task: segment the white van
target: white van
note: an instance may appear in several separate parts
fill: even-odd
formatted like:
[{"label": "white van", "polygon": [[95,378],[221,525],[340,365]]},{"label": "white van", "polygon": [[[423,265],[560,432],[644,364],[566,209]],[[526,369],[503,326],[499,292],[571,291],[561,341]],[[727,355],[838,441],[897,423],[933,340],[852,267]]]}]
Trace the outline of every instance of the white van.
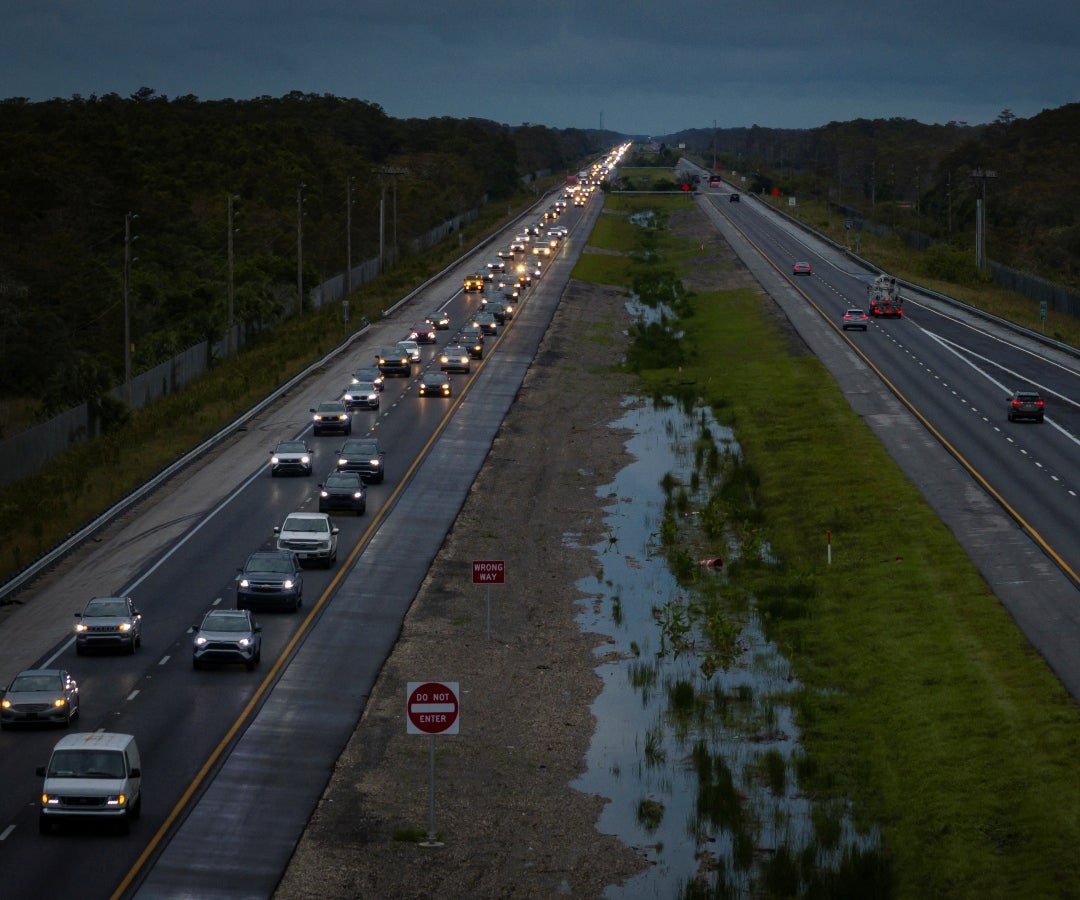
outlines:
[{"label": "white van", "polygon": [[65,820],[101,818],[115,821],[126,834],[132,821],[138,818],[141,810],[141,764],[135,738],[128,734],[100,732],[67,735],[56,744],[47,766],[38,767],[37,774],[44,778],[38,827],[43,834],[49,833],[53,825]]}]

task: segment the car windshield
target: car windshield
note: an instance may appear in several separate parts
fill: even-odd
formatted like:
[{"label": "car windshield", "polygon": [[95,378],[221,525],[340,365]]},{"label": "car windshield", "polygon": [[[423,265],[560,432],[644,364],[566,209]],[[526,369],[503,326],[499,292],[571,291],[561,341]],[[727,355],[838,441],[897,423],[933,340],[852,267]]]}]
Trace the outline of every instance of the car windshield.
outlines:
[{"label": "car windshield", "polygon": [[327,476],[324,486],[328,488],[356,488],[360,482],[359,476],[346,473],[335,473]]},{"label": "car windshield", "polygon": [[280,442],[276,448],[278,453],[307,453],[307,448],[303,442],[297,441]]},{"label": "car windshield", "polygon": [[128,615],[128,607],[126,601],[122,599],[96,599],[89,602],[84,612],[84,616],[119,616],[123,617]]},{"label": "car windshield", "polygon": [[58,750],[52,756],[48,771],[48,778],[102,778],[119,779],[125,776],[124,754],[118,751]]},{"label": "car windshield", "polygon": [[224,615],[210,614],[204,619],[202,630],[206,631],[227,632],[239,632],[246,633],[250,632],[250,627],[246,617],[235,615]]},{"label": "car windshield", "polygon": [[445,383],[445,379],[441,376],[437,374],[425,374],[423,377],[423,382],[430,384],[441,385]]},{"label": "car windshield", "polygon": [[325,413],[336,414],[342,412],[342,407],[337,403],[323,403],[318,406],[318,413]]},{"label": "car windshield", "polygon": [[324,532],[328,531],[328,525],[326,520],[321,518],[293,517],[288,517],[285,522],[282,530],[289,532]]},{"label": "car windshield", "polygon": [[374,383],[370,382],[358,382],[351,386],[349,390],[352,394],[363,393],[373,393],[375,388]]},{"label": "car windshield", "polygon": [[62,682],[59,674],[24,674],[16,677],[9,687],[8,691],[12,693],[25,692],[50,692],[62,690]]},{"label": "car windshield", "polygon": [[353,441],[346,441],[342,451],[342,455],[351,455],[372,457],[377,455],[377,445],[374,441],[366,440],[357,440]]},{"label": "car windshield", "polygon": [[290,559],[283,556],[276,555],[272,556],[264,556],[254,557],[249,560],[245,568],[246,572],[259,572],[290,573],[294,571],[294,567]]}]

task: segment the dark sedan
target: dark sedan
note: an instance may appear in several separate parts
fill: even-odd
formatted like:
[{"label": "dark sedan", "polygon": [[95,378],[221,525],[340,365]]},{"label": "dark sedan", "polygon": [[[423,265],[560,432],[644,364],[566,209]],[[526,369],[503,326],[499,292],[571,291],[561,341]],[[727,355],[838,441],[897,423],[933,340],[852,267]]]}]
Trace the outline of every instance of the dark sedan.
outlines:
[{"label": "dark sedan", "polygon": [[418,387],[418,396],[423,397],[433,396],[446,397],[451,397],[451,384],[449,379],[443,372],[430,372],[422,375]]},{"label": "dark sedan", "polygon": [[3,692],[3,697],[0,701],[0,728],[18,724],[36,725],[41,724],[57,724],[67,727],[72,719],[79,715],[79,690],[76,680],[64,669],[34,669],[21,672]]},{"label": "dark sedan", "polygon": [[1009,422],[1027,419],[1040,423],[1044,422],[1045,401],[1037,391],[1029,390],[1015,390],[1006,398],[1007,408],[1007,417]]},{"label": "dark sedan", "polygon": [[329,512],[337,510],[352,511],[361,516],[366,510],[366,492],[363,479],[358,471],[338,471],[328,475],[324,483],[320,484],[319,503],[318,508],[320,512]]}]

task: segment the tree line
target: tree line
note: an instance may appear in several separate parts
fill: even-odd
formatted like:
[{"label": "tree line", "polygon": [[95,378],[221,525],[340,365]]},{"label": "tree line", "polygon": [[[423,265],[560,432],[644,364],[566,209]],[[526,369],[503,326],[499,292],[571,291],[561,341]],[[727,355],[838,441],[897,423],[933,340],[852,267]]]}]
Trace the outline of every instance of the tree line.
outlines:
[{"label": "tree line", "polygon": [[977,200],[984,199],[986,255],[996,261],[1074,289],[1080,286],[1080,219],[1075,212],[1080,195],[1080,171],[1074,163],[1080,149],[1080,103],[1072,103],[1022,120],[1006,109],[991,123],[977,126],[958,121],[936,126],[900,118],[833,122],[815,129],[793,130],[765,128],[694,129],[664,138],[667,147],[683,142],[696,157],[747,177],[748,189],[823,200],[848,215],[896,227],[917,237],[920,247],[931,241],[968,248],[974,246]]},{"label": "tree line", "polygon": [[301,224],[303,283],[311,286],[346,269],[347,244],[354,264],[379,253],[379,213],[387,171],[408,173],[394,180],[395,236],[401,243],[486,200],[507,199],[522,190],[522,176],[542,170],[561,171],[610,146],[617,138],[597,131],[505,125],[482,119],[393,119],[375,103],[297,91],[281,97],[209,101],[190,96],[169,98],[145,87],[127,98],[116,94],[32,102],[20,97],[0,101],[0,338],[0,398],[61,398],[70,406],[115,385],[123,377],[125,271],[135,371],[148,367],[199,341],[220,339],[226,328],[228,216],[232,197],[234,316],[239,323],[275,321],[296,295],[298,220]]}]

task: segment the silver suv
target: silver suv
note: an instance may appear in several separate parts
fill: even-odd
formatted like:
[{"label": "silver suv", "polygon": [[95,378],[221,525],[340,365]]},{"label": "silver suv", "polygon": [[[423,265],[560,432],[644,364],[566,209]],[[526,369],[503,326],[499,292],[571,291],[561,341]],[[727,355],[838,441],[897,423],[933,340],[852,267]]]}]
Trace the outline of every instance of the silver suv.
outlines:
[{"label": "silver suv", "polygon": [[141,644],[141,615],[135,607],[131,597],[97,597],[90,600],[82,611],[75,613],[76,653],[80,656],[89,649],[121,649],[133,654]]}]

